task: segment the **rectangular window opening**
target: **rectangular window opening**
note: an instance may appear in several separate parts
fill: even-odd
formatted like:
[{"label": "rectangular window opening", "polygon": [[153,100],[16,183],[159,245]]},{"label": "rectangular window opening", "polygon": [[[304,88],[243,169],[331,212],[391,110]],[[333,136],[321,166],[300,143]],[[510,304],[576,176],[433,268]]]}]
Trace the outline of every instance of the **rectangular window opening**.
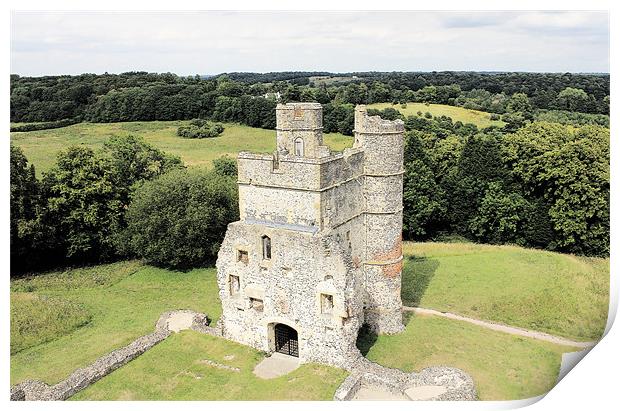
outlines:
[{"label": "rectangular window opening", "polygon": [[321,294],[321,313],[324,314],[332,314],[333,312],[333,295],[327,294]]},{"label": "rectangular window opening", "polygon": [[266,260],[270,260],[271,258],[271,241],[270,237],[266,236],[262,236],[262,245],[263,259]]},{"label": "rectangular window opening", "polygon": [[277,154],[277,153],[273,155],[272,164],[272,170],[278,170],[279,168],[279,158]]},{"label": "rectangular window opening", "polygon": [[240,291],[240,281],[239,276],[231,275],[229,277],[230,295],[233,296],[238,295]]},{"label": "rectangular window opening", "polygon": [[249,260],[248,255],[248,251],[244,250],[237,250],[237,261],[240,262],[241,262],[247,265]]},{"label": "rectangular window opening", "polygon": [[263,300],[255,298],[250,298],[250,307],[259,312],[262,312],[264,308]]}]

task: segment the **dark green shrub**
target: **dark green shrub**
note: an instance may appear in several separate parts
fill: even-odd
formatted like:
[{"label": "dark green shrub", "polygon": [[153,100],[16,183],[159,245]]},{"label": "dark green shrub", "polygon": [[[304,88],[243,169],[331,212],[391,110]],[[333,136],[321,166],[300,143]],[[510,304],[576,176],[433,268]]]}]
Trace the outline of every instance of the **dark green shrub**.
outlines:
[{"label": "dark green shrub", "polygon": [[81,121],[77,119],[64,119],[56,121],[50,122],[33,123],[15,126],[10,126],[10,132],[25,132],[42,130],[60,128],[79,123]]},{"label": "dark green shrub", "polygon": [[213,160],[213,164],[214,170],[217,174],[224,176],[235,177],[236,179],[238,171],[237,164],[237,160],[227,156],[222,156],[217,159]]},{"label": "dark green shrub", "polygon": [[212,171],[182,169],[172,171],[142,185],[135,191],[126,215],[127,227],[117,238],[119,247],[124,253],[140,257],[154,265],[179,269],[185,269],[208,265],[214,261],[228,224],[238,218],[238,200],[235,179]]},{"label": "dark green shrub", "polygon": [[217,123],[211,123],[206,120],[198,119],[190,121],[189,125],[185,126],[180,126],[177,131],[177,135],[186,138],[196,138],[200,139],[205,138],[211,138],[219,136],[224,130],[224,128],[221,124]]}]

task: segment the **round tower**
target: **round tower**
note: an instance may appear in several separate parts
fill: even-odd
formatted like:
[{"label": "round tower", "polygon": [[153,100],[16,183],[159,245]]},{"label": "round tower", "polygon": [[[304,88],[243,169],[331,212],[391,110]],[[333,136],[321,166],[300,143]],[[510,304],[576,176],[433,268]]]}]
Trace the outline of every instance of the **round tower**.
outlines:
[{"label": "round tower", "polygon": [[402,253],[402,237],[404,124],[401,120],[392,121],[384,120],[377,116],[369,117],[364,106],[357,106],[355,113],[355,147],[364,147],[364,180],[366,248],[364,268],[366,296],[365,307],[365,321],[375,332],[390,334],[402,331],[401,275],[403,258]]}]

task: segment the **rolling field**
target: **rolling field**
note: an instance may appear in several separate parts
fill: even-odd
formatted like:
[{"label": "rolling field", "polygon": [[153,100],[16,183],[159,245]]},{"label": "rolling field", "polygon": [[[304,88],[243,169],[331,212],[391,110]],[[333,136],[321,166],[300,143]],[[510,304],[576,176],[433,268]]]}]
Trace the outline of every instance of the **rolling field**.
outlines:
[{"label": "rolling field", "polygon": [[389,107],[396,109],[406,116],[417,116],[417,111],[424,113],[429,112],[434,116],[446,116],[451,117],[454,122],[459,121],[463,123],[468,123],[475,124],[477,127],[482,128],[493,126],[503,127],[505,123],[499,120],[491,120],[491,114],[486,112],[462,108],[448,105],[436,104],[414,103],[407,103],[406,108],[402,108],[400,104],[396,105],[389,103],[377,103],[366,106],[372,108],[382,110]]},{"label": "rolling field", "polygon": [[[271,153],[275,148],[275,131],[249,127],[244,125],[223,123],[225,130],[221,135],[215,138],[199,139],[182,138],[176,135],[177,128],[189,121],[150,121],[148,122],[101,123],[83,123],[61,128],[37,131],[11,133],[11,142],[22,149],[30,162],[34,164],[38,175],[47,170],[55,163],[57,153],[71,145],[84,145],[94,148],[102,147],[104,142],[111,136],[135,135],[143,137],[147,142],[167,153],[178,155],[187,166],[210,167],[213,160],[225,154],[235,158],[239,151],[251,151],[259,153]],[[324,135],[325,142],[333,151],[340,151],[352,145],[352,138],[338,133]]]},{"label": "rolling field", "polygon": [[[204,312],[215,322],[221,313],[214,268],[198,269],[185,273],[155,268],[133,261],[55,272],[11,282],[11,384],[32,378],[51,383],[60,381],[76,369],[152,330],[159,315],[168,310],[186,308]],[[438,243],[404,243],[403,302],[425,306],[529,328],[543,323],[543,330],[554,334],[586,339],[599,334],[604,324],[608,291],[608,259],[588,259],[515,247]],[[172,337],[77,395],[78,399],[329,399],[345,374],[333,368],[309,365],[267,384],[253,377],[251,370],[262,355],[256,351],[224,340],[188,331]],[[542,394],[555,384],[562,353],[575,349],[490,330],[454,320],[419,315],[411,317],[404,332],[393,336],[381,336],[367,344],[367,357],[384,365],[411,371],[434,365],[444,365],[462,368],[473,376],[481,399],[518,399]],[[230,365],[240,368],[240,373],[207,367],[200,361],[206,359],[226,364],[224,356],[235,355]],[[28,319],[39,314],[48,324],[42,330]],[[60,307],[47,301],[60,301]]]},{"label": "rolling field", "polygon": [[[84,314],[90,316],[90,321],[75,330],[63,326],[63,316],[52,317],[53,323],[46,326],[54,330],[53,339],[47,338],[51,333],[46,333],[45,338],[36,335],[38,330],[28,326],[26,314],[36,314],[33,309],[23,312],[23,305],[12,304],[11,344],[13,349],[15,342],[27,341],[31,344],[20,344],[22,350],[11,356],[11,384],[17,383],[28,378],[40,379],[48,383],[58,383],[77,368],[86,366],[101,356],[132,341],[139,336],[152,332],[159,316],[166,311],[185,308],[205,313],[216,322],[221,312],[214,269],[197,269],[184,273],[146,266],[134,261],[129,261],[81,269],[53,272],[30,279],[11,281],[11,299],[46,298],[58,299],[78,305]],[[38,309],[42,314],[49,308],[44,305],[38,305]],[[102,281],[103,275],[110,275],[110,279]]]},{"label": "rolling field", "polygon": [[526,249],[514,246],[499,246],[464,243],[404,243],[405,263],[402,282],[402,296],[404,305],[417,306],[461,314],[465,316],[541,331],[577,340],[588,341],[600,338],[604,330],[608,314],[610,270],[609,259],[580,257],[545,251]]}]

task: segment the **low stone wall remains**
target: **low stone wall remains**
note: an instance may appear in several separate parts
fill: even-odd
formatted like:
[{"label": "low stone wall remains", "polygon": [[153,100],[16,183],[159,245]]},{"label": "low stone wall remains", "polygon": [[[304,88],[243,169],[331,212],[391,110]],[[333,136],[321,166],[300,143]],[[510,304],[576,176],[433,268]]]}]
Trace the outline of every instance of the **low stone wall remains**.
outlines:
[{"label": "low stone wall remains", "polygon": [[405,391],[413,387],[432,386],[441,386],[447,390],[441,394],[429,399],[435,401],[469,401],[478,399],[473,380],[468,374],[459,369],[451,367],[431,367],[423,369],[420,373],[407,373],[398,369],[388,368],[370,361],[361,356],[349,369],[351,373],[336,391],[333,400],[346,401],[354,399],[358,391],[363,387],[376,387],[395,394],[405,395]]},{"label": "low stone wall remains", "polygon": [[90,365],[76,370],[66,379],[57,384],[51,386],[41,381],[35,380],[26,380],[10,388],[10,400],[15,401],[42,401],[65,400],[125,364],[129,362],[168,337],[172,333],[168,327],[168,320],[176,314],[194,314],[191,329],[199,332],[221,337],[222,333],[221,328],[208,327],[209,321],[207,315],[189,310],[178,310],[163,313],[157,322],[153,333],[140,337],[125,347],[119,348],[100,358]]},{"label": "low stone wall remains", "polygon": [[[113,351],[84,368],[77,369],[66,379],[57,384],[51,386],[39,380],[27,380],[11,387],[10,396],[11,401],[42,401],[65,400],[142,354],[172,334],[167,324],[174,315],[184,314],[193,316],[190,329],[201,333],[222,337],[223,333],[221,321],[214,327],[210,327],[208,318],[205,314],[187,310],[168,311],[161,315],[157,322],[153,333],[140,337],[128,345]],[[334,393],[334,400],[345,401],[352,400],[362,387],[377,387],[395,394],[403,394],[408,388],[426,386],[442,386],[446,388],[445,392],[431,399],[449,401],[477,400],[477,395],[473,381],[469,375],[459,369],[450,367],[429,367],[418,373],[407,373],[400,370],[381,366],[365,358],[358,351],[345,368],[350,374]]]}]

